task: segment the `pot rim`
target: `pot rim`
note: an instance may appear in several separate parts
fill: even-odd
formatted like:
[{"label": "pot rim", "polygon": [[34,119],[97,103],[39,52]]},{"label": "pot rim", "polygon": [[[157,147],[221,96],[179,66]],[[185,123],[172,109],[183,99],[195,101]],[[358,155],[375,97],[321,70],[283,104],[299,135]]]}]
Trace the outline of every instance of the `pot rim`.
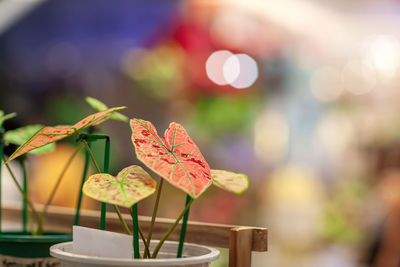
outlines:
[{"label": "pot rim", "polygon": [[[158,266],[183,265],[204,263],[211,262],[219,258],[220,252],[216,249],[211,247],[190,243],[184,243],[184,247],[189,247],[202,249],[208,251],[204,254],[199,256],[192,256],[183,258],[141,259],[116,258],[106,257],[91,256],[64,251],[63,248],[70,247],[72,246],[73,242],[63,242],[50,247],[50,255],[59,259],[74,262],[87,263],[103,265],[110,265],[117,264],[121,266],[125,265],[127,266],[135,263],[135,266],[152,266],[152,264],[157,264]],[[177,245],[179,242],[171,241],[166,241],[163,245]]]},{"label": "pot rim", "polygon": [[0,233],[0,242],[5,242],[28,243],[44,243],[48,242],[53,243],[57,242],[68,241],[72,239],[72,234],[68,233],[58,232],[45,232],[41,235],[32,235],[32,234],[28,232],[18,231],[6,231]]}]

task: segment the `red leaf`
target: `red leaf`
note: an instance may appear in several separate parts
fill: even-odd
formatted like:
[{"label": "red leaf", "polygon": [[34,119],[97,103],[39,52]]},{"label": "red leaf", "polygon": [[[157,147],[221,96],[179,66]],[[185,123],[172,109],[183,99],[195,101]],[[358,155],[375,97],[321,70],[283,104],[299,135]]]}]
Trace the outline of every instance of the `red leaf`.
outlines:
[{"label": "red leaf", "polygon": [[40,130],[35,134],[25,143],[18,148],[10,157],[7,162],[8,162],[36,148],[41,147],[47,144],[52,143],[65,138],[80,130],[85,128],[91,126],[97,125],[108,119],[112,112],[116,110],[122,109],[125,107],[115,107],[117,108],[112,108],[105,111],[99,112],[91,115],[85,118],[72,126],[65,126],[45,127]]},{"label": "red leaf", "polygon": [[174,122],[170,124],[168,129],[164,132],[164,139],[159,136],[155,128],[150,122],[138,119],[134,119],[130,121],[132,132],[132,141],[135,147],[137,158],[141,161],[148,167],[164,178],[173,185],[188,193],[193,198],[197,198],[206,188],[212,184],[209,165],[208,165],[198,148],[191,139],[181,125]]}]

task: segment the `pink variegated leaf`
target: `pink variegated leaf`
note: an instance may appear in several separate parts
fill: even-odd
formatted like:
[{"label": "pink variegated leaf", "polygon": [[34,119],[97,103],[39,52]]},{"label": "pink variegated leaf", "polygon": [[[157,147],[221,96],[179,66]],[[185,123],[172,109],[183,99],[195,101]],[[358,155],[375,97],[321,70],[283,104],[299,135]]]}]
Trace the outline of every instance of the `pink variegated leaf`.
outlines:
[{"label": "pink variegated leaf", "polygon": [[26,142],[17,149],[10,157],[7,162],[8,162],[32,150],[54,142],[58,141],[67,137],[78,131],[87,127],[97,125],[108,119],[113,112],[124,108],[126,107],[116,107],[104,111],[93,114],[85,118],[72,126],[65,126],[45,127],[41,129],[37,132]]},{"label": "pink variegated leaf", "polygon": [[245,191],[247,190],[249,183],[248,176],[244,174],[223,170],[216,170],[212,169],[211,171],[212,181],[213,179],[213,184],[225,190],[232,192],[236,194],[241,194]]},{"label": "pink variegated leaf", "polygon": [[90,176],[84,184],[83,189],[82,188],[84,194],[96,200],[129,208],[134,204],[154,193],[156,188],[156,181],[145,171],[139,166],[134,165],[123,169],[116,177],[103,173],[97,174]]},{"label": "pink variegated leaf", "polygon": [[[44,127],[44,126],[36,124],[37,125],[31,125],[25,126],[12,130],[7,131],[4,135],[4,140],[9,143],[12,144],[17,145],[21,145],[23,144],[37,132]],[[55,148],[55,143],[50,143],[46,145],[30,151],[27,153],[36,154],[42,154],[52,152]]]},{"label": "pink variegated leaf", "polygon": [[148,167],[165,179],[173,185],[189,194],[193,198],[197,198],[206,189],[212,184],[210,169],[198,148],[191,139],[181,125],[174,122],[170,124],[168,129],[164,132],[164,139],[159,136],[155,128],[150,122],[138,119],[132,119],[130,123],[132,131],[132,141],[135,147],[137,158],[141,161]]}]

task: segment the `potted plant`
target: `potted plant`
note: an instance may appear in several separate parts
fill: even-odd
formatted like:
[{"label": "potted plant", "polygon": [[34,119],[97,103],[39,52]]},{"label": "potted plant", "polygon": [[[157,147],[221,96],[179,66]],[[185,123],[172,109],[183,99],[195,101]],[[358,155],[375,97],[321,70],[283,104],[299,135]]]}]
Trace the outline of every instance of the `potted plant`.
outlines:
[{"label": "potted plant", "polygon": [[[23,230],[18,232],[2,231],[0,225],[0,257],[3,265],[31,266],[32,265],[52,266],[58,263],[58,259],[50,258],[49,251],[49,247],[54,244],[73,239],[70,233],[64,233],[44,232],[43,228],[48,208],[55,194],[66,171],[72,160],[87,142],[84,135],[79,132],[84,129],[101,123],[116,114],[116,110],[124,108],[123,107],[110,109],[90,115],[72,126],[43,127],[40,125],[28,126],[10,131],[4,133],[2,125],[4,121],[15,116],[14,113],[6,115],[0,111],[0,128],[1,132],[0,139],[0,156],[11,177],[19,190],[23,198],[23,210],[22,214]],[[51,151],[54,147],[54,142],[75,134],[80,137],[79,142],[81,143],[65,165],[42,211],[37,210],[28,196],[26,182],[25,153],[42,153]],[[19,156],[24,175],[23,183],[21,186],[8,163]],[[7,161],[3,155],[3,148],[5,143],[12,143],[20,146]],[[27,226],[27,221],[34,221],[36,226],[31,225],[31,230]],[[32,215],[32,220],[28,220],[28,210],[30,210]],[[1,204],[0,206],[0,216],[1,214]]]},{"label": "potted plant", "polygon": [[[126,257],[104,257],[108,252],[104,244],[108,244],[107,238],[110,233],[93,229],[85,229],[74,227],[74,241],[88,235],[96,240],[100,239],[99,255],[85,255],[81,252],[71,251],[78,242],[58,244],[52,247],[50,254],[66,262],[73,262],[72,267],[81,264],[108,264],[112,265],[153,266],[157,263],[163,266],[170,266],[188,264],[187,259],[179,259],[189,251],[193,251],[198,256],[190,257],[194,264],[199,263],[198,253],[205,253],[207,258],[204,264],[218,257],[218,251],[200,246],[185,244],[185,250],[183,246],[190,205],[197,198],[212,184],[239,194],[246,190],[248,183],[247,175],[219,170],[211,170],[197,147],[181,125],[172,122],[162,138],[158,135],[154,126],[149,122],[137,119],[129,120],[132,131],[132,141],[136,151],[137,158],[149,168],[162,177],[156,191],[156,181],[139,166],[129,166],[114,177],[108,174],[109,137],[102,135],[83,134],[81,130],[98,124],[109,118],[127,121],[126,117],[115,111],[124,107],[108,109],[102,102],[88,97],[87,101],[100,112],[89,116],[72,126],[44,127],[18,148],[6,163],[33,150],[75,134],[81,144],[77,150],[84,146],[87,152],[86,160],[91,160],[98,173],[90,177],[83,186],[83,191],[86,195],[103,202],[99,228],[104,231],[105,225],[106,202],[113,205],[121,221],[123,227],[128,234],[132,234],[130,241],[133,245],[126,246],[131,253]],[[152,241],[152,234],[164,179],[187,193],[185,208],[172,226],[160,241]],[[153,193],[157,191],[156,203],[153,212],[151,227],[146,238],[140,229],[137,218],[137,202]],[[104,167],[102,173],[94,158],[88,142],[97,139],[106,139]],[[171,243],[166,240],[183,217],[180,243]],[[121,215],[118,206],[129,207],[131,211],[133,226],[131,231]],[[174,251],[175,264],[170,260],[155,258],[161,254],[165,255],[165,251]],[[23,194],[33,213],[39,214],[29,202],[26,194]],[[75,225],[79,222],[79,206],[78,204]],[[44,221],[40,216],[35,216],[38,225]],[[119,234],[111,233],[113,241]],[[86,161],[83,179],[86,175],[87,165]],[[121,236],[121,240],[126,240],[127,236]],[[142,240],[139,248],[139,234]]]},{"label": "potted plant", "polygon": [[[155,128],[150,122],[139,119],[131,119],[130,124],[132,131],[132,142],[135,148],[137,158],[146,166],[162,178],[156,188],[156,182],[142,167],[133,165],[123,169],[116,177],[106,173],[100,173],[90,176],[84,185],[83,192],[88,196],[97,200],[111,204],[130,208],[133,223],[132,232],[132,237],[91,229],[74,228],[74,242],[61,243],[51,247],[51,255],[60,259],[67,266],[93,266],[100,265],[123,266],[206,266],[218,257],[219,252],[212,248],[190,244],[183,246],[190,205],[212,184],[232,192],[240,194],[248,188],[248,177],[243,174],[220,170],[211,170],[198,148],[181,125],[173,122],[165,132],[163,138],[159,136]],[[161,240],[157,241],[151,239],[164,179],[187,194],[185,207],[174,223]],[[140,200],[153,194],[157,190],[155,205],[150,228],[146,238],[140,228],[137,217],[137,204]],[[169,236],[183,218],[179,243],[166,241]],[[127,225],[120,216],[122,222],[127,233],[131,232]],[[94,242],[88,244],[87,239]],[[139,236],[143,240],[139,243]]]}]

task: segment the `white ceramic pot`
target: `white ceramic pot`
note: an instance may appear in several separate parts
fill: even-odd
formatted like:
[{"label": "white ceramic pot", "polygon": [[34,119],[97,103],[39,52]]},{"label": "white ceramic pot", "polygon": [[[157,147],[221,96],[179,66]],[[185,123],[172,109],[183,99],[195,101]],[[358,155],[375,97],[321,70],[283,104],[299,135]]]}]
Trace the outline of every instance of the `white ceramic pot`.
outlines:
[{"label": "white ceramic pot", "polygon": [[[50,249],[51,256],[58,258],[61,262],[61,266],[66,267],[87,267],[110,266],[144,266],[148,267],[165,266],[205,267],[218,258],[220,254],[218,250],[210,247],[187,243],[184,244],[183,254],[183,258],[176,258],[178,243],[176,242],[166,241],[159,252],[157,259],[143,259],[121,258],[89,256],[73,252],[73,242],[66,242],[54,245]],[[150,250],[154,249],[157,242],[151,242]]]}]

